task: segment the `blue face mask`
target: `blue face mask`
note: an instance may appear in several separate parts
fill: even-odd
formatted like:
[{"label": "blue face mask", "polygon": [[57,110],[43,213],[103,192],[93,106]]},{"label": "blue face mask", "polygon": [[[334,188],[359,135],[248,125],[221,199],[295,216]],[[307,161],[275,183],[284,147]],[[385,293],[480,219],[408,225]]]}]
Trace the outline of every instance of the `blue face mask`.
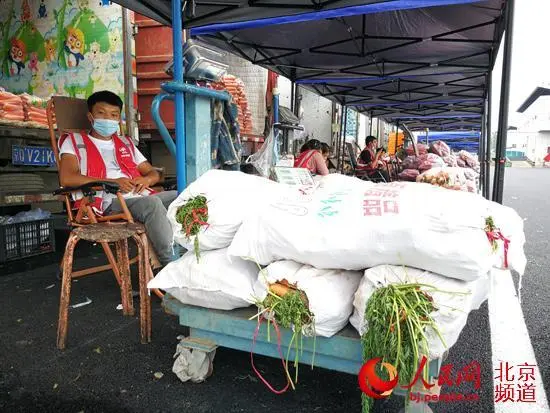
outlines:
[{"label": "blue face mask", "polygon": [[95,131],[100,135],[104,137],[109,137],[118,132],[119,128],[119,122],[115,120],[107,119],[94,119],[92,126]]}]

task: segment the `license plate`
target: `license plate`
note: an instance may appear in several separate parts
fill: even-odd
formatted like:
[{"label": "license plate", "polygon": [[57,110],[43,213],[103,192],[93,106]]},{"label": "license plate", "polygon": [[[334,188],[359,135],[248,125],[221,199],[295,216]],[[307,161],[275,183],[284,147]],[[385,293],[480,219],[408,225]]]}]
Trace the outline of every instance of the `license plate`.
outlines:
[{"label": "license plate", "polygon": [[12,145],[12,165],[49,166],[55,165],[55,157],[52,148],[44,147],[26,146]]}]

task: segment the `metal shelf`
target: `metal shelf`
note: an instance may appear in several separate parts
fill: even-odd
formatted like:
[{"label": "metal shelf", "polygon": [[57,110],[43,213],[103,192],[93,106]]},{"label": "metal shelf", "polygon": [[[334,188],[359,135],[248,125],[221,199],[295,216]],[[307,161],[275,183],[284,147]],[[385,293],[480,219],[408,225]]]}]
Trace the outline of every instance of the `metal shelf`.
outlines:
[{"label": "metal shelf", "polygon": [[0,167],[0,173],[19,173],[17,172],[26,173],[43,173],[41,172],[57,173],[58,171],[57,167],[53,167],[31,166],[27,166],[23,165],[21,166],[12,166]]},{"label": "metal shelf", "polygon": [[50,193],[34,193],[12,194],[6,194],[0,193],[0,206],[5,206],[26,205],[35,203],[52,202],[63,202],[65,197],[57,195],[53,195],[50,191]]},{"label": "metal shelf", "polygon": [[45,129],[34,128],[30,128],[17,126],[9,126],[4,124],[0,124],[0,138],[13,138],[41,140],[50,140],[49,130]]}]

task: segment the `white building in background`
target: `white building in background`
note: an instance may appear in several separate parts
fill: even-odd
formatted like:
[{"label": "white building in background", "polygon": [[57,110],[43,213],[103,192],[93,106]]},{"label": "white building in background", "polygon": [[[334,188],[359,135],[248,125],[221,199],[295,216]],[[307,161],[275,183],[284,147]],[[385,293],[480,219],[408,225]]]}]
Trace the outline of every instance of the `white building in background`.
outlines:
[{"label": "white building in background", "polygon": [[518,130],[509,130],[507,141],[507,153],[510,158],[518,152],[523,152],[528,159],[534,162],[536,166],[542,165],[544,157],[550,153],[550,85],[536,88],[517,111],[524,114],[524,123],[516,125]]}]

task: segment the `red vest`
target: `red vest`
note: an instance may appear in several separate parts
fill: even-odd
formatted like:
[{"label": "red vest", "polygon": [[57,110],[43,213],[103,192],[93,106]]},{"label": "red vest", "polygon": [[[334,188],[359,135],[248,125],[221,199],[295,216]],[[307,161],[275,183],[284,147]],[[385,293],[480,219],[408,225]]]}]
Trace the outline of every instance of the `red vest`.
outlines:
[{"label": "red vest", "polygon": [[[100,180],[106,179],[106,166],[99,150],[84,130],[80,134],[74,133],[64,134],[59,141],[60,149],[66,138],[70,138],[79,163],[81,174]],[[119,136],[115,134],[112,137],[115,148],[115,155],[116,161],[122,172],[131,179],[136,178],[141,176],[138,170],[135,160],[135,146],[130,138]],[[101,215],[103,212],[103,191],[97,193],[92,206],[95,212]],[[75,210],[79,207],[83,194],[80,192],[73,195]],[[153,193],[150,190],[147,194]]]},{"label": "red vest", "polygon": [[315,167],[308,166],[309,161],[312,159],[316,152],[319,152],[316,150],[308,150],[310,151],[305,151],[300,154],[296,159],[294,163],[294,167],[297,168],[306,168],[311,171],[310,172],[314,173],[316,172]]}]

